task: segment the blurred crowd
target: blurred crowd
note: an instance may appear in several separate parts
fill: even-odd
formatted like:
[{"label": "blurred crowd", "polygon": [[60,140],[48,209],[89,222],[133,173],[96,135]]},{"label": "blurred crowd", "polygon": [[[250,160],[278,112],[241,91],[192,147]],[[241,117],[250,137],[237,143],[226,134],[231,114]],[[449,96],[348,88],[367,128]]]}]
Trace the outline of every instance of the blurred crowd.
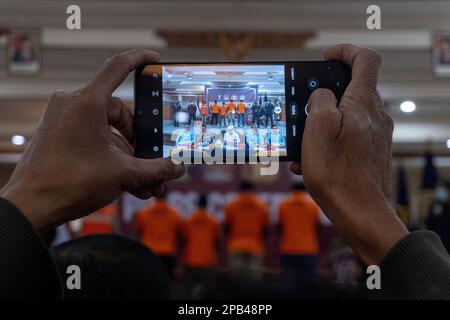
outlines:
[{"label": "blurred crowd", "polygon": [[[214,297],[219,291],[232,290],[234,284],[239,286],[238,292],[242,295],[242,284],[248,284],[260,294],[267,292],[268,297],[274,297],[274,291],[278,294],[309,294],[321,286],[350,291],[358,290],[363,276],[362,264],[338,235],[332,226],[325,227],[321,226],[321,214],[319,208],[308,195],[302,183],[293,184],[292,192],[281,201],[278,207],[276,226],[269,222],[269,211],[266,204],[253,192],[253,184],[244,181],[241,185],[240,193],[224,207],[224,218],[222,222],[217,221],[207,209],[208,205],[206,195],[199,196],[196,210],[183,219],[176,209],[170,205],[164,196],[138,211],[135,216],[134,225],[138,239],[161,258],[174,284],[174,295],[180,298],[197,298]],[[220,284],[221,290],[215,287]]]},{"label": "blurred crowd", "polygon": [[[359,259],[307,193],[303,183],[299,182],[292,185],[292,191],[278,203],[275,222],[270,220],[268,204],[254,192],[252,183],[243,181],[239,191],[223,208],[223,219],[219,220],[216,215],[208,210],[208,196],[202,193],[198,196],[195,209],[184,216],[164,195],[138,209],[133,216],[132,231],[140,242],[154,253],[162,262],[172,282],[172,295],[177,298],[199,299],[206,298],[224,298],[237,295],[248,298],[253,295],[263,298],[285,297],[306,298],[353,298],[364,297],[365,268]],[[427,215],[421,223],[422,227],[438,233],[446,248],[450,250],[450,182],[439,180],[436,185]],[[117,220],[117,209],[110,205],[85,219],[78,235],[107,234],[120,229]]]}]

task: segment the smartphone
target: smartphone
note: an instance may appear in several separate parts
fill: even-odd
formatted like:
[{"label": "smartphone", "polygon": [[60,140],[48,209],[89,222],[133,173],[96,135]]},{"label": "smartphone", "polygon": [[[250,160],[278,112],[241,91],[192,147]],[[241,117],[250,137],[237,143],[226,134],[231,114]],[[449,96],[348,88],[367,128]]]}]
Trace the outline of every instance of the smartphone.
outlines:
[{"label": "smartphone", "polygon": [[263,158],[276,157],[280,160],[296,161],[300,160],[302,139],[305,122],[308,115],[307,103],[312,92],[318,88],[326,88],[332,90],[339,101],[351,79],[351,70],[349,66],[339,61],[305,61],[303,62],[250,62],[228,63],[165,63],[142,66],[135,71],[134,93],[135,97],[134,123],[135,129],[135,156],[142,158],[176,157],[196,163],[203,162],[228,163],[230,159],[234,161],[257,162]]}]

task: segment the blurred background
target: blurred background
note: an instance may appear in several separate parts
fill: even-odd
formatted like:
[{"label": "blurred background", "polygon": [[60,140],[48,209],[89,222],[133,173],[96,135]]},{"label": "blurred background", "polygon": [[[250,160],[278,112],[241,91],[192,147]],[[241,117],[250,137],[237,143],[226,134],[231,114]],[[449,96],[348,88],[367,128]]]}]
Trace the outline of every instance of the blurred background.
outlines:
[{"label": "blurred background", "polygon": [[[430,228],[439,232],[444,239],[450,238],[448,187],[445,181],[450,178],[450,38],[450,1],[401,1],[275,0],[271,1],[233,0],[224,1],[166,0],[162,1],[140,0],[129,1],[109,0],[75,1],[81,8],[81,30],[68,31],[66,27],[66,8],[73,2],[50,0],[44,1],[0,0],[0,188],[6,183],[27,144],[31,140],[50,94],[56,90],[74,90],[89,81],[107,58],[115,53],[138,47],[154,49],[161,54],[161,61],[265,61],[320,60],[325,47],[344,42],[378,49],[383,58],[379,84],[379,91],[395,123],[393,154],[397,209],[401,218],[409,228]],[[283,276],[286,272],[283,256],[291,256],[282,249],[283,225],[279,220],[282,201],[291,200],[292,186],[302,179],[291,174],[283,163],[278,176],[260,176],[258,166],[191,166],[181,180],[169,184],[166,202],[180,218],[180,227],[198,209],[200,196],[206,195],[206,211],[219,225],[217,255],[214,265],[214,271],[225,275],[231,268],[229,239],[234,232],[221,227],[233,223],[225,219],[224,208],[242,194],[242,181],[250,182],[253,187],[250,191],[264,203],[269,217],[266,231],[261,234],[264,249],[261,276],[256,279],[266,285],[283,287]],[[316,281],[329,289],[315,293],[323,295],[344,296],[359,288],[363,269],[358,260],[337,235],[323,213],[316,219],[295,222],[303,226],[312,222],[314,232],[300,237],[298,241],[319,242],[318,250],[295,255],[318,257],[313,267]],[[102,232],[116,232],[143,239],[143,218],[137,224],[136,214],[151,211],[155,204],[151,201],[141,201],[125,194],[109,207],[81,221],[77,221],[59,228],[54,241],[60,242],[79,235]],[[168,255],[175,257],[173,279],[181,297],[201,297],[208,290],[191,284],[203,283],[205,278],[188,272],[185,249],[190,237],[182,236],[181,245]],[[366,26],[366,9],[372,3],[381,7],[381,30],[368,30]],[[133,80],[131,75],[115,94],[133,106]],[[239,261],[248,267],[252,263],[244,259]],[[188,275],[193,281],[185,288]],[[343,293],[339,288],[352,288]],[[302,201],[311,202],[306,195]]]}]

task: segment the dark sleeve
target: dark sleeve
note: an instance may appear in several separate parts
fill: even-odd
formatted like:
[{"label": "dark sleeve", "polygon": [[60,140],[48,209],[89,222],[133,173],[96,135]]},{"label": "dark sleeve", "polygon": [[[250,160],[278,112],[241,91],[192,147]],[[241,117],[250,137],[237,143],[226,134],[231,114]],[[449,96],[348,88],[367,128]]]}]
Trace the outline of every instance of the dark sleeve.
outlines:
[{"label": "dark sleeve", "polygon": [[61,299],[62,295],[62,290],[60,278],[54,261],[44,242],[38,233],[31,224],[16,207],[5,199],[0,198],[0,299]]},{"label": "dark sleeve", "polygon": [[383,298],[404,299],[450,299],[450,258],[439,237],[434,232],[428,231],[417,231],[411,233],[400,241],[388,254],[384,259],[380,265],[381,275],[381,292]]}]

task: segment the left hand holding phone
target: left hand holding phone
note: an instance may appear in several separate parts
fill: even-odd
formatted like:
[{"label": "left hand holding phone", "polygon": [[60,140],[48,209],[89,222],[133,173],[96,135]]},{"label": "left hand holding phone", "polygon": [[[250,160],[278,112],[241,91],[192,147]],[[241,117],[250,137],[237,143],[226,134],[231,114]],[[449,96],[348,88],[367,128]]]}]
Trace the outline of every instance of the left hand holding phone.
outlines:
[{"label": "left hand holding phone", "polygon": [[163,183],[167,180],[178,178],[184,174],[184,166],[173,164],[170,159],[138,159],[133,156],[133,118],[130,110],[122,100],[111,95],[126,78],[128,74],[140,65],[157,62],[159,56],[156,52],[140,49],[116,55],[109,59],[97,74],[92,82],[73,92],[56,92],[49,99],[46,110],[35,134],[5,187],[0,192],[0,196],[8,200],[18,207],[39,231],[88,214],[110,203],[125,190],[141,198],[147,198],[161,194],[164,190]]}]

